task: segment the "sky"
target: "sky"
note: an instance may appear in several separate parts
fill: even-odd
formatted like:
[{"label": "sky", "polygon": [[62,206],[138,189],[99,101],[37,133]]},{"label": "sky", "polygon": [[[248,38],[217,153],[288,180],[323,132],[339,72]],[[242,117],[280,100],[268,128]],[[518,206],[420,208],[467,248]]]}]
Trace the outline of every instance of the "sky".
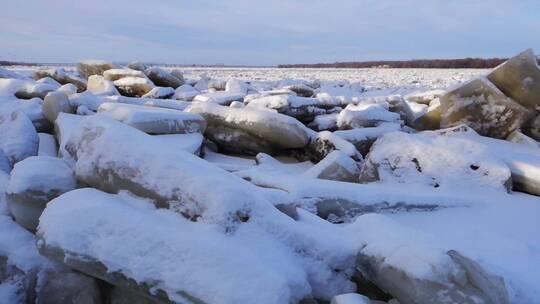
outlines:
[{"label": "sky", "polygon": [[540,53],[540,1],[480,0],[424,0],[307,0],[289,1],[229,0],[225,1],[137,0],[0,0],[0,60],[13,60],[31,62],[74,62],[85,59],[100,59],[125,62],[135,60],[158,63],[196,64],[256,65],[265,66],[289,63],[316,63],[320,62],[480,57],[509,57],[529,47]]}]

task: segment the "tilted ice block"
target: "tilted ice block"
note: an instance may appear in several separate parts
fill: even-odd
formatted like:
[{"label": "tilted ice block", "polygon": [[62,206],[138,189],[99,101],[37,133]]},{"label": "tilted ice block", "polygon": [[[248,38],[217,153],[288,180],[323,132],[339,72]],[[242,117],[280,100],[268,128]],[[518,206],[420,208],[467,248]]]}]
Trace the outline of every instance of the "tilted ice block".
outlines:
[{"label": "tilted ice block", "polygon": [[295,119],[281,114],[265,110],[242,108],[232,108],[204,102],[206,103],[194,103],[188,110],[189,112],[201,114],[207,121],[207,126],[206,135],[221,147],[227,150],[237,152],[243,152],[254,155],[260,152],[273,153],[277,150],[283,149],[300,148],[306,146],[309,141],[309,135],[312,131],[307,128],[301,123]]},{"label": "tilted ice block", "polygon": [[81,76],[87,78],[92,75],[103,75],[103,72],[107,70],[113,69],[117,67],[116,65],[110,62],[98,60],[88,60],[80,62],[78,62],[76,67]]},{"label": "tilted ice block", "polygon": [[157,86],[166,87],[171,87],[175,89],[184,84],[183,79],[178,78],[167,71],[158,67],[152,67],[145,70],[145,73],[150,80]]},{"label": "tilted ice block", "polygon": [[7,189],[6,194],[9,210],[19,224],[31,231],[35,231],[39,221],[39,217],[49,201],[63,193],[73,190],[76,186],[75,176],[73,171],[64,160],[55,157],[45,156],[34,156],[17,163],[12,170]]},{"label": "tilted ice block", "polygon": [[117,80],[113,82],[115,86],[122,95],[130,97],[140,97],[146,94],[152,90],[156,86],[150,80],[146,78],[136,77],[126,77]]},{"label": "tilted ice block", "polygon": [[144,132],[150,134],[169,134],[200,133],[204,133],[206,122],[200,115],[177,110],[120,103],[102,103],[98,109],[98,113],[114,119],[131,126]]},{"label": "tilted ice block", "polygon": [[441,117],[441,128],[446,128],[456,126],[462,124],[466,124],[479,133],[480,135],[504,139],[513,131],[521,127],[532,115],[531,111],[503,94],[499,89],[488,80],[484,78],[479,78],[468,82],[448,92],[444,95],[440,97],[442,114]]},{"label": "tilted ice block", "polygon": [[540,105],[540,68],[538,67],[537,60],[532,49],[528,49],[497,67],[487,76],[489,80],[495,84],[503,93],[522,105],[528,108],[533,109]]}]

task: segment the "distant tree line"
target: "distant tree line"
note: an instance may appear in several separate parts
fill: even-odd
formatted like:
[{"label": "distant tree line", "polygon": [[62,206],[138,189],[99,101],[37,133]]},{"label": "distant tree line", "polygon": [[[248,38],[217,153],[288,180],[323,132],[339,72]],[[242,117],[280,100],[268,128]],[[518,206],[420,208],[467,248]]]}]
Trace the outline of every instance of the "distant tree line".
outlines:
[{"label": "distant tree line", "polygon": [[32,63],[17,62],[9,61],[0,61],[0,66],[12,66],[16,65],[21,66],[33,66],[38,65],[40,64]]},{"label": "distant tree line", "polygon": [[[314,64],[282,64],[277,67],[282,68],[376,68],[455,68],[471,68],[475,69],[490,68],[494,68],[508,59],[504,58],[492,58],[488,59],[478,58],[465,58],[463,59],[436,59],[397,61],[375,61],[353,62],[318,63]],[[540,65],[540,57],[538,61]]]}]

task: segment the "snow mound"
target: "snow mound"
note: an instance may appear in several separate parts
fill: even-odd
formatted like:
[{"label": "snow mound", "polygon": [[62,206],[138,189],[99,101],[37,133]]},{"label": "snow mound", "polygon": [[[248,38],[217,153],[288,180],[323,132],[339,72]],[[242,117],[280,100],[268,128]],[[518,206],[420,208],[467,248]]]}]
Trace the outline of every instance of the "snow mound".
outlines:
[{"label": "snow mound", "polygon": [[363,182],[377,180],[384,182],[431,185],[436,188],[459,189],[474,189],[478,187],[485,187],[505,190],[509,187],[510,175],[510,170],[503,162],[492,155],[488,149],[466,137],[452,136],[434,136],[430,134],[408,134],[401,132],[386,133],[374,143],[362,169],[361,179]]}]

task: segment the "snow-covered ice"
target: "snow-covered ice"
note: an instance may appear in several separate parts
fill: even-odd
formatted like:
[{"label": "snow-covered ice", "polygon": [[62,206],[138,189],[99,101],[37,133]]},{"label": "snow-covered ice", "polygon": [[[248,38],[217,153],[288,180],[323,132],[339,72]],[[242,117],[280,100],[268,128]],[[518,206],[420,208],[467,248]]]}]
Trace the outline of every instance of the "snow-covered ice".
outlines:
[{"label": "snow-covered ice", "polygon": [[[300,69],[168,67],[134,63],[126,66],[106,61],[84,61],[75,66],[9,67],[0,71],[0,303],[16,303],[31,295],[28,290],[43,296],[47,285],[44,281],[31,288],[24,285],[37,277],[46,278],[44,269],[75,269],[88,286],[104,280],[115,286],[102,289],[104,299],[136,299],[142,295],[170,303],[362,303],[414,303],[458,302],[535,304],[540,297],[540,152],[536,98],[538,67],[530,61],[529,51],[493,71],[466,69]],[[8,208],[7,204],[39,202],[40,211],[33,215],[33,228],[39,223],[36,235],[20,226],[23,213]],[[375,285],[389,295],[366,292]],[[23,202],[13,200],[19,194],[28,196]]]}]

